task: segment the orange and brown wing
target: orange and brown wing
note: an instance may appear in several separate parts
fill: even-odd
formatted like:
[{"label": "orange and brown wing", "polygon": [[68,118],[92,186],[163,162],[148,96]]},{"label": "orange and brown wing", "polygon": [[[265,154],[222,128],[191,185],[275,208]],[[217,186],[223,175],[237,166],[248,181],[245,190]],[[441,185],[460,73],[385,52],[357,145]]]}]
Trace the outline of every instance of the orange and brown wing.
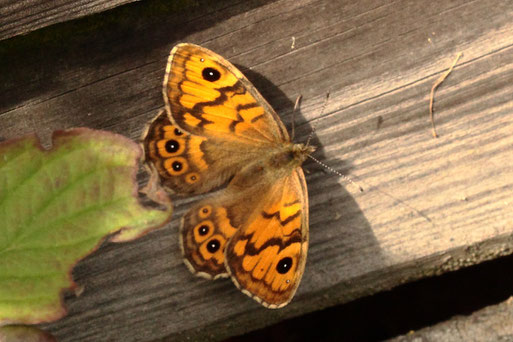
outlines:
[{"label": "orange and brown wing", "polygon": [[145,161],[151,168],[157,171],[164,186],[179,194],[194,194],[203,193],[223,184],[254,157],[257,152],[235,146],[225,142],[189,134],[171,123],[165,111],[161,111],[148,126],[142,138],[142,143],[145,154]]},{"label": "orange and brown wing", "polygon": [[166,70],[163,93],[167,111],[172,121],[184,130],[192,134],[211,138],[226,139],[236,144],[244,143],[253,145],[272,144],[290,140],[287,131],[278,116],[272,108],[240,71],[224,58],[205,48],[191,44],[186,43],[175,46],[171,52]]},{"label": "orange and brown wing", "polygon": [[230,220],[226,208],[227,203],[224,202],[221,195],[221,201],[215,199],[216,197],[208,198],[194,205],[183,217],[180,232],[180,243],[185,262],[191,272],[205,278],[212,279],[228,276],[224,263],[224,252],[226,245],[237,229]]},{"label": "orange and brown wing", "polygon": [[307,190],[303,172],[301,168],[296,168],[290,175],[273,184],[263,197],[259,199],[259,203],[229,241],[226,248],[226,267],[236,285],[245,293],[263,305],[270,308],[279,308],[288,304],[294,295],[299,284],[305,267],[308,245],[308,203]]},{"label": "orange and brown wing", "polygon": [[234,178],[243,186],[230,186],[197,203],[184,215],[180,231],[180,240],[185,263],[193,273],[206,278],[214,278],[228,276],[225,266],[225,250],[228,243],[237,230],[246,222],[254,207],[266,193],[261,187],[257,187],[247,180],[256,177],[250,172],[243,172]]}]

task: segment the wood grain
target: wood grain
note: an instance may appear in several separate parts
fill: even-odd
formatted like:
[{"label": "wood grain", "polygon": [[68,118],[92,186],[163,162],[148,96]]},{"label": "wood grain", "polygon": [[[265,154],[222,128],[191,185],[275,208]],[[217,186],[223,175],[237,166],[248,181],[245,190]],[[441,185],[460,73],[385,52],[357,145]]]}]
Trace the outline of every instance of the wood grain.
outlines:
[{"label": "wood grain", "polygon": [[[0,85],[0,137],[11,138],[36,130],[47,144],[52,130],[80,126],[111,130],[137,140],[146,122],[162,107],[161,86],[167,54],[175,43],[186,41],[206,46],[237,64],[290,126],[292,104],[299,93],[304,97],[296,128],[296,141],[304,141],[315,126],[316,158],[349,175],[365,189],[364,193],[312,162],[305,163],[310,202],[310,249],[304,278],[292,303],[282,310],[266,310],[239,292],[229,280],[209,282],[192,276],[181,261],[177,233],[180,217],[194,199],[176,198],[175,220],[167,227],[126,245],[106,244],[76,266],[74,279],[86,288],[80,297],[66,296],[69,316],[45,326],[62,341],[142,341],[196,339],[217,340],[254,329],[291,317],[345,302],[424,277],[447,272],[513,252],[511,200],[513,191],[513,9],[510,1],[412,1],[283,0],[277,1],[199,1],[198,5],[180,13],[134,18],[132,25],[80,28],[89,34],[65,35],[61,41],[34,41],[32,34],[0,45],[3,79]],[[428,107],[430,87],[449,66],[459,51],[464,56],[435,94],[435,117],[439,139],[431,138]],[[322,111],[327,91],[331,97]]]},{"label": "wood grain", "polygon": [[0,0],[0,40],[7,39],[14,36],[27,33],[50,25],[75,19],[96,13],[105,11],[121,5],[136,1],[136,0],[52,0]]}]

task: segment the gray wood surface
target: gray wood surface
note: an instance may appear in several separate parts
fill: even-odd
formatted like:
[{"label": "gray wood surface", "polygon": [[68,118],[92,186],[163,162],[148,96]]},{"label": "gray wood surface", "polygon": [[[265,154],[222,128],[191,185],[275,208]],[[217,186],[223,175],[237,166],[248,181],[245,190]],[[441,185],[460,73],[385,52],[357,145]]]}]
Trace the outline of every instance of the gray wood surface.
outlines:
[{"label": "gray wood surface", "polygon": [[[229,280],[208,281],[193,277],[181,261],[177,233],[179,220],[194,198],[176,198],[175,218],[169,226],[128,244],[107,244],[78,264],[72,276],[85,289],[81,296],[65,295],[65,301],[70,313],[64,319],[44,326],[62,341],[146,341],[188,339],[217,340],[322,308],[350,301],[412,280],[457,269],[512,252],[513,138],[513,9],[511,1],[488,0],[414,1],[283,0],[279,1],[202,1],[182,11],[131,17],[128,22],[100,25],[92,20],[73,32],[67,22],[50,28],[67,32],[55,40],[36,40],[43,30],[0,43],[0,138],[12,138],[35,130],[48,145],[51,130],[81,126],[110,130],[137,139],[146,124],[162,106],[161,87],[167,53],[176,42],[194,42],[214,50],[239,66],[290,127],[292,104],[299,93],[304,96],[296,128],[296,141],[304,141],[315,126],[316,158],[347,174],[365,188],[365,193],[310,161],[305,162],[310,202],[310,251],[303,280],[292,303],[282,310],[267,310],[239,292]],[[460,62],[436,93],[435,118],[440,138],[432,139],[428,114],[429,91],[433,83],[450,65],[458,52],[464,52]],[[164,3],[150,1],[121,7],[127,9]],[[330,97],[323,112],[324,96],[329,90]]]},{"label": "gray wood surface", "polygon": [[425,342],[429,341],[446,342],[490,341],[503,342],[513,341],[513,296],[504,302],[496,305],[490,306],[475,312],[468,316],[456,316],[445,322],[437,324],[433,326],[416,331],[388,340],[388,342]]},{"label": "gray wood surface", "polygon": [[0,0],[0,40],[7,39],[14,36],[27,33],[50,25],[75,19],[96,13],[105,11],[123,4],[133,2],[138,0],[35,0]]}]

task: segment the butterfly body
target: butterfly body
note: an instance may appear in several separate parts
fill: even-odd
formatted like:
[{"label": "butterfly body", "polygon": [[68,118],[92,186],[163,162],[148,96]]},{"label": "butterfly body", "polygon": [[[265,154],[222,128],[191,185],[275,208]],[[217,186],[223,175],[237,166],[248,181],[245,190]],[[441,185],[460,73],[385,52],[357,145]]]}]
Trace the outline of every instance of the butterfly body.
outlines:
[{"label": "butterfly body", "polygon": [[227,184],[213,195],[197,202],[183,217],[180,235],[181,246],[186,265],[195,274],[207,278],[231,277],[235,284],[245,293],[268,308],[278,308],[287,304],[292,298],[303,274],[308,245],[308,201],[306,184],[301,165],[314,148],[308,145],[292,143],[284,125],[272,108],[237,68],[220,56],[207,49],[191,44],[179,44],[171,51],[164,82],[164,97],[167,107],[150,124],[144,136],[145,159],[149,166],[159,174],[165,187],[178,194],[198,194],[207,192]]}]

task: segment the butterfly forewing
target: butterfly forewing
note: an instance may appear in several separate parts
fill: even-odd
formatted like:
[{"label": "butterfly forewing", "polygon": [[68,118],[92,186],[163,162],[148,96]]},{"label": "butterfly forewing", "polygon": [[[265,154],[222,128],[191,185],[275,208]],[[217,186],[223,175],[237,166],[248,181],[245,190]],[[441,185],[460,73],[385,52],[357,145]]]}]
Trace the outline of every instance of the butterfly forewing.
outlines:
[{"label": "butterfly forewing", "polygon": [[287,177],[281,179],[270,187],[265,196],[261,197],[261,203],[255,203],[254,208],[248,218],[235,233],[227,245],[226,256],[226,266],[234,281],[242,291],[270,308],[278,308],[287,304],[292,298],[300,282],[305,267],[308,243],[308,205],[306,185],[302,168],[297,168]]},{"label": "butterfly forewing", "polygon": [[288,133],[277,115],[272,108],[238,69],[225,59],[209,50],[192,44],[179,44],[172,50],[168,63],[164,85],[164,97],[169,115],[178,126],[193,134],[212,138],[227,139],[236,143],[243,143],[260,145],[274,143],[289,140]]}]

